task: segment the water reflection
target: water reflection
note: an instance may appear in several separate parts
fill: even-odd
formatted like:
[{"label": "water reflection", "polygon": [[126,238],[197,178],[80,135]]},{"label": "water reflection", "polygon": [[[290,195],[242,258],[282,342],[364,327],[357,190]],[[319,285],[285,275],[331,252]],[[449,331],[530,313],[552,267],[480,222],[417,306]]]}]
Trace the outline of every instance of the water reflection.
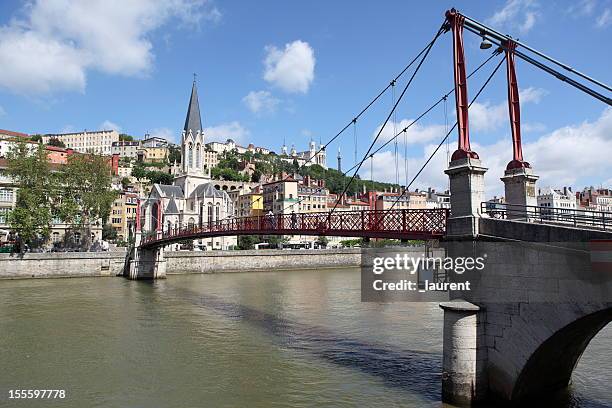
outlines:
[{"label": "water reflection", "polygon": [[296,322],[240,304],[230,303],[212,295],[201,295],[196,292],[180,288],[170,288],[165,293],[211,309],[229,318],[239,319],[250,325],[255,325],[266,330],[279,345],[292,349],[304,351],[338,365],[359,370],[382,379],[386,385],[403,388],[432,401],[440,401],[441,361],[441,354],[409,350],[392,350],[373,344],[346,337],[324,328]]}]

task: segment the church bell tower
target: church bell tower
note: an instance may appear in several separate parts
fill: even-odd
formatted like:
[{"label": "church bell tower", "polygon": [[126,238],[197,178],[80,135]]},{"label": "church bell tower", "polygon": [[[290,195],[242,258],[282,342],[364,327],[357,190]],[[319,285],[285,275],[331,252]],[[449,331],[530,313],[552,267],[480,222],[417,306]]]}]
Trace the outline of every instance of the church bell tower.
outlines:
[{"label": "church bell tower", "polygon": [[204,137],[200,113],[195,74],[186,118],[184,128],[182,134],[181,147],[182,159],[181,170],[185,174],[203,175],[204,163],[203,165],[204,141]]}]

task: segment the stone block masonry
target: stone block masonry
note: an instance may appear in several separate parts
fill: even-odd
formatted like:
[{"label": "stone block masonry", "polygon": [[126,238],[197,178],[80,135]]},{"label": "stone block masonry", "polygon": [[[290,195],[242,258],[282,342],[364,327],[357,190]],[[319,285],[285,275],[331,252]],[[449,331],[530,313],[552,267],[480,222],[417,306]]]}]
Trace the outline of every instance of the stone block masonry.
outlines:
[{"label": "stone block masonry", "polygon": [[[361,249],[330,249],[328,250],[297,250],[287,251],[275,250],[239,251],[165,252],[168,274],[207,273],[260,271],[353,267],[359,267],[361,260]],[[125,251],[116,252],[86,253],[28,253],[21,256],[10,254],[0,254],[0,279],[54,278],[67,277],[93,277],[116,276],[121,274],[124,266]]]},{"label": "stone block masonry", "polygon": [[115,276],[122,271],[125,259],[125,251],[116,252],[84,253],[75,252],[63,253],[27,253],[22,256],[14,254],[0,254],[0,279],[47,278],[74,277]]},{"label": "stone block masonry", "polygon": [[167,274],[200,273],[235,272],[252,271],[268,271],[298,269],[312,269],[350,267],[359,267],[361,262],[361,249],[329,249],[327,250],[293,250],[289,251],[277,250],[218,251],[190,252],[164,252],[167,263]]}]

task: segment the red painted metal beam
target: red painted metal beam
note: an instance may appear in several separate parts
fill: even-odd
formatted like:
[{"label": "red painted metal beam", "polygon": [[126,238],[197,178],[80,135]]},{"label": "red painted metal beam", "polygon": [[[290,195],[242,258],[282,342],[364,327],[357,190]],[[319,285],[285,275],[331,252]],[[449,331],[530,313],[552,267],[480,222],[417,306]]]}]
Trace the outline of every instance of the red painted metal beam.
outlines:
[{"label": "red painted metal beam", "polygon": [[458,148],[452,155],[451,160],[455,160],[468,157],[474,158],[478,158],[477,153],[473,152],[470,147],[469,130],[468,107],[467,80],[463,36],[463,25],[465,18],[454,9],[446,11],[446,17],[451,27],[453,42],[453,56],[456,110],[457,114],[458,136]]},{"label": "red painted metal beam", "polygon": [[507,170],[517,168],[530,167],[529,163],[525,162],[523,159],[521,137],[520,114],[520,106],[518,85],[515,68],[515,55],[514,51],[517,46],[516,42],[509,40],[502,43],[505,48],[508,94],[508,100],[509,114],[513,146],[513,160],[507,164]]},{"label": "red painted metal beam", "polygon": [[140,231],[141,229],[141,209],[140,200],[141,199],[137,198],[136,219],[136,232]]},{"label": "red painted metal beam", "polygon": [[331,217],[329,212],[302,214],[298,217],[293,214],[280,214],[272,216],[248,217],[235,218],[220,220],[203,226],[180,230],[169,230],[162,234],[147,237],[143,242],[143,246],[148,247],[163,246],[186,239],[196,239],[208,237],[236,235],[315,235],[382,238],[411,239],[430,239],[442,237],[445,233],[448,210],[443,209],[429,210],[404,210],[366,211],[355,211],[334,213]]}]

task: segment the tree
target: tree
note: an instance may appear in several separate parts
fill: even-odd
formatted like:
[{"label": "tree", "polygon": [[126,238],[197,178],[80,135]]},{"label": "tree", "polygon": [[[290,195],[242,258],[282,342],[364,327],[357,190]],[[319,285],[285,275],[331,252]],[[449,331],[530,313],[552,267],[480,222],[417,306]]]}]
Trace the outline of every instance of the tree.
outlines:
[{"label": "tree", "polygon": [[41,143],[42,141],[42,136],[39,134],[35,134],[30,136],[30,140],[34,142]]},{"label": "tree", "polygon": [[123,177],[121,180],[121,184],[123,189],[125,190],[129,186],[130,182],[129,178],[127,177]]},{"label": "tree", "polygon": [[117,236],[117,231],[113,228],[111,224],[107,223],[106,222],[103,226],[102,233],[102,239],[107,240],[116,240]]},{"label": "tree", "polygon": [[65,144],[60,140],[57,138],[50,138],[47,144],[50,146],[60,147],[61,148],[65,148]]},{"label": "tree", "polygon": [[172,145],[167,149],[169,149],[168,160],[169,163],[181,163],[181,150],[178,146]]},{"label": "tree", "polygon": [[83,236],[82,247],[89,248],[91,239],[91,228],[94,223],[108,218],[112,204],[119,193],[111,188],[111,172],[106,158],[96,155],[79,155],[70,156],[67,163],[59,172],[62,182],[62,198],[59,208],[61,218],[67,223],[86,232]]},{"label": "tree", "polygon": [[51,172],[46,150],[44,145],[39,145],[34,151],[26,142],[20,142],[11,149],[7,156],[8,165],[6,174],[14,183],[18,189],[17,194],[16,207],[8,215],[8,222],[11,228],[17,232],[20,250],[23,254],[25,248],[24,244],[31,246],[40,241],[38,237],[45,240],[49,237],[53,216],[52,204],[56,202],[58,180],[55,174]]},{"label": "tree", "polygon": [[254,249],[254,245],[261,242],[261,238],[259,236],[253,235],[248,235],[244,236],[238,236],[238,243],[237,248],[243,250],[247,250]]},{"label": "tree", "polygon": [[326,236],[319,236],[316,241],[316,242],[319,246],[324,248],[328,246],[329,240]]},{"label": "tree", "polygon": [[159,184],[170,185],[173,183],[174,177],[173,175],[160,171],[147,171],[146,174],[146,178],[150,180],[151,183],[155,184]]},{"label": "tree", "polygon": [[119,134],[119,141],[133,141],[134,139],[134,137],[130,135],[124,133],[120,133],[122,134]]}]

